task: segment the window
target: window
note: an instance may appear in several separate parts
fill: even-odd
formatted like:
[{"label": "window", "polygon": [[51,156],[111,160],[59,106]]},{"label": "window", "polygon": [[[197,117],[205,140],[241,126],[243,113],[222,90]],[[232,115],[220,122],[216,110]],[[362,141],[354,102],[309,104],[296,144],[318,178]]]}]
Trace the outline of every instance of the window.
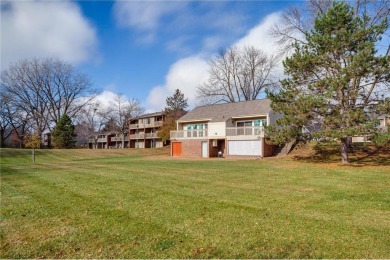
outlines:
[{"label": "window", "polygon": [[251,127],[252,125],[252,121],[240,121],[242,122],[237,122],[237,127]]},{"label": "window", "polygon": [[201,137],[206,136],[203,130],[206,129],[207,129],[207,124],[190,124],[186,126],[187,133],[187,137]]}]

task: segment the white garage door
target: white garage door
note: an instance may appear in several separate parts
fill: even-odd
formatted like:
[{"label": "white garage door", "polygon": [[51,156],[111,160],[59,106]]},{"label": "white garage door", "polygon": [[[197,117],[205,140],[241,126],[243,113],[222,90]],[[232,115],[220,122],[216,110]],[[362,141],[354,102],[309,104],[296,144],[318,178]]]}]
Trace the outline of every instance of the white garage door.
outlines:
[{"label": "white garage door", "polygon": [[261,154],[261,144],[260,140],[247,140],[243,141],[241,140],[239,141],[228,141],[228,151],[229,155],[251,155],[260,156]]}]

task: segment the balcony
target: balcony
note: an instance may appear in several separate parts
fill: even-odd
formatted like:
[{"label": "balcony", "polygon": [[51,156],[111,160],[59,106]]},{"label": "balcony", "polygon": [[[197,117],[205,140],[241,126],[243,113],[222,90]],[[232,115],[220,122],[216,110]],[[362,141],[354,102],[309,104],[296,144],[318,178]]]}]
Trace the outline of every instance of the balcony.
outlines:
[{"label": "balcony", "polygon": [[158,138],[157,133],[146,133],[145,136],[145,138]]},{"label": "balcony", "polygon": [[163,121],[155,121],[151,122],[149,124],[145,123],[135,124],[130,124],[130,129],[137,129],[150,128],[159,127],[163,125]]},{"label": "balcony", "polygon": [[264,127],[262,126],[259,126],[255,127],[230,127],[226,128],[226,136],[257,136],[264,137],[265,133],[264,132]]},{"label": "balcony", "polygon": [[132,134],[130,135],[130,139],[144,139],[145,138],[145,134],[143,133],[140,133],[136,134]]},{"label": "balcony", "polygon": [[[122,141],[122,137],[118,136],[117,137],[113,136],[115,137],[111,137],[111,142],[121,142]],[[125,136],[125,141],[129,141],[129,140],[128,136]]]},{"label": "balcony", "polygon": [[184,139],[191,138],[189,139],[196,138],[203,138],[207,137],[207,129],[204,129],[200,130],[185,130],[171,131],[170,134],[171,139]]}]

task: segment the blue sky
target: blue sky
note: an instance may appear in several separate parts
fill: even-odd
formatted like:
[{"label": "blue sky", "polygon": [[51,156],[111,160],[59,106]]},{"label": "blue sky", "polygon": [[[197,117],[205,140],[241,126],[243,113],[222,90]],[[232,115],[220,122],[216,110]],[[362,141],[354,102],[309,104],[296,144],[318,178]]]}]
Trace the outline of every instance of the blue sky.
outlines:
[{"label": "blue sky", "polygon": [[130,98],[138,98],[149,112],[163,108],[165,104],[165,97],[171,95],[175,88],[180,88],[189,99],[191,107],[196,105],[196,86],[207,78],[207,60],[220,49],[235,45],[255,45],[268,53],[272,53],[276,50],[273,40],[267,33],[271,25],[278,21],[281,10],[290,5],[304,3],[289,1],[136,1],[60,1],[56,2],[40,1],[1,1],[1,70],[6,69],[9,64],[22,58],[37,57],[56,57],[71,63],[79,70],[88,74],[98,89],[104,91],[100,99],[104,102],[112,98],[111,92],[121,93]]}]

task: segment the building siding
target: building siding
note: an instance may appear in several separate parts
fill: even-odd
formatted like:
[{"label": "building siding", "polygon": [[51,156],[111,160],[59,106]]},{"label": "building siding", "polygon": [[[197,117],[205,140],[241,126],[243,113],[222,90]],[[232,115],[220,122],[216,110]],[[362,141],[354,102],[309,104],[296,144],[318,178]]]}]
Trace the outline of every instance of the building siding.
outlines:
[{"label": "building siding", "polygon": [[202,150],[201,143],[205,141],[208,141],[208,139],[184,139],[179,141],[182,143],[182,156],[185,157],[201,157],[202,155]]}]

